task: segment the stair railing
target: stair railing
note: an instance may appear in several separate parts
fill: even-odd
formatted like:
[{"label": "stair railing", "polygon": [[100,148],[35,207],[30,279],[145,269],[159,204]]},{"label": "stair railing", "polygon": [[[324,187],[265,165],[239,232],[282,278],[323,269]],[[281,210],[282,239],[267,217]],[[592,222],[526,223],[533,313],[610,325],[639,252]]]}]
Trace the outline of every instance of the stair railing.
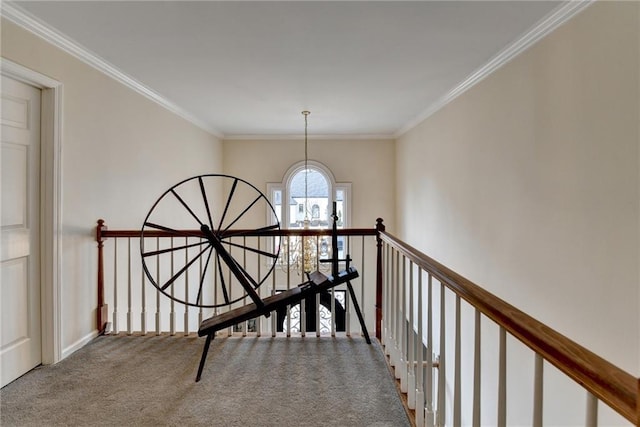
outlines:
[{"label": "stair railing", "polygon": [[[414,412],[416,426],[482,425],[487,415],[481,413],[483,397],[496,401],[494,425],[507,426],[507,400],[515,397],[507,393],[507,341],[517,339],[533,352],[532,409],[531,419],[527,424],[542,426],[544,419],[545,363],[553,366],[586,390],[584,425],[598,425],[598,402],[602,402],[633,425],[640,425],[640,380],[504,301],[385,231],[383,221],[379,218],[374,229],[343,229],[338,232],[347,239],[347,250],[352,256],[361,276],[356,286],[367,324],[382,344],[403,392],[407,394],[407,404]],[[100,332],[121,333],[119,324],[124,323],[127,334],[150,332],[176,334],[180,330],[185,336],[196,330],[202,319],[214,314],[201,309],[194,313],[192,308],[169,301],[146,282],[140,266],[139,244],[140,230],[109,230],[100,219],[95,233],[98,246],[98,292],[97,327]],[[483,396],[487,381],[483,385],[481,377],[483,340],[481,333],[488,322],[497,328],[497,350],[492,350],[497,360],[496,396]],[[286,260],[264,291],[274,293],[279,286],[295,286],[301,275]],[[248,332],[276,335],[275,315],[252,326],[245,324],[234,330],[229,330],[228,335]],[[329,234],[330,230],[280,230],[275,234],[284,239],[310,238],[318,239]],[[473,312],[472,332],[463,331],[462,313]],[[472,348],[473,362],[463,370],[463,348]],[[463,402],[471,400],[471,414],[463,412]],[[287,327],[292,325],[292,314],[289,309],[286,314]],[[159,230],[153,238],[171,239]],[[184,320],[179,330],[178,314],[184,310]],[[346,334],[351,335],[352,320],[347,320]],[[331,322],[331,335],[336,335],[335,322]],[[346,293],[347,319],[351,311]],[[299,333],[304,336],[306,329],[302,323]],[[471,343],[463,341],[468,335],[472,335]],[[147,317],[155,320],[147,325]],[[463,377],[471,370],[470,378]]]},{"label": "stair railing", "polygon": [[[481,369],[481,318],[490,319],[498,329],[497,370],[496,410],[494,425],[507,426],[507,400],[516,397],[507,393],[507,337],[514,337],[533,351],[532,416],[526,423],[535,426],[543,426],[544,362],[549,363],[587,390],[585,425],[594,427],[598,421],[598,401],[603,402],[633,425],[640,425],[640,380],[559,333],[388,233],[381,231],[378,238],[382,245],[383,343],[403,392],[407,393],[409,407],[415,410],[415,421],[417,426],[469,425],[478,426],[487,423],[481,420],[482,396]],[[465,314],[470,331],[462,332],[461,305],[464,301],[467,305]],[[463,336],[472,338],[464,346],[473,352],[472,363],[468,352],[463,354]],[[463,421],[462,392],[467,399]],[[463,356],[467,356],[466,370],[462,370]]]},{"label": "stair railing", "polygon": [[[97,329],[102,333],[118,334],[122,332],[129,334],[165,333],[189,335],[197,331],[202,320],[251,301],[240,300],[235,304],[216,309],[188,306],[168,298],[151,285],[143,272],[140,251],[141,230],[128,229],[110,230],[101,218],[96,226],[96,240],[98,244],[97,311]],[[272,313],[269,319],[263,318],[247,321],[228,329],[227,335],[254,333],[258,335],[283,333],[289,336],[296,334],[303,336],[309,333],[334,335],[343,332],[350,337],[353,328],[356,333],[361,333],[351,300],[345,286],[339,286],[330,290],[330,298],[320,300],[322,295],[316,295],[316,302],[303,300],[300,304],[287,308],[286,313]],[[375,319],[376,260],[375,237],[377,232],[375,228],[338,229],[342,253],[350,255],[360,277],[352,282],[369,331],[380,324],[380,319]],[[301,239],[312,239],[314,248],[318,252],[314,258],[315,268],[330,274],[329,264],[320,264],[322,241],[331,235],[331,229],[290,229],[266,231],[261,230],[258,239],[264,239],[264,245],[274,244],[269,239],[278,238],[284,247],[300,247]],[[292,257],[284,255],[277,260],[278,264],[267,281],[258,288],[262,298],[298,285],[307,280],[300,266]],[[152,247],[173,247],[174,240],[183,239],[161,229],[145,233]],[[197,289],[199,278],[194,275],[189,280],[193,289]],[[253,235],[245,229],[237,239],[247,238]],[[229,293],[237,295],[240,290],[229,287]],[[258,271],[268,266],[256,265],[253,269]],[[186,245],[186,242],[176,241],[175,246]]]}]

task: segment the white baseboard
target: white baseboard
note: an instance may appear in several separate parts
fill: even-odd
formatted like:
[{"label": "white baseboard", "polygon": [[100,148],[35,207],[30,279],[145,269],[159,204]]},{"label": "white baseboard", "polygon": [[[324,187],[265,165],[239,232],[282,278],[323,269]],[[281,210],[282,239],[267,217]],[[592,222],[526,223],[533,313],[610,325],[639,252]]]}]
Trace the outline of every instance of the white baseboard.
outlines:
[{"label": "white baseboard", "polygon": [[63,349],[61,361],[62,360],[69,356],[84,346],[88,343],[93,339],[98,336],[98,332],[99,331],[95,330],[78,340],[71,345]]}]

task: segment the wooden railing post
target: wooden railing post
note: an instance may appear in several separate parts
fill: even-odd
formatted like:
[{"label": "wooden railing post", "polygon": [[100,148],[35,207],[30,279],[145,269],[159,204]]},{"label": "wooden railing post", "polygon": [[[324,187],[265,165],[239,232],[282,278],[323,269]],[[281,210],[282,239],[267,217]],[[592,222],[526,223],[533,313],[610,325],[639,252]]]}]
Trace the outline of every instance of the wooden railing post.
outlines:
[{"label": "wooden railing post", "polygon": [[376,337],[380,342],[381,338],[382,316],[383,275],[382,245],[382,240],[380,236],[380,233],[385,231],[385,226],[382,218],[377,218],[376,223],[376,242],[377,246],[376,265],[376,297],[375,310],[376,322],[375,326],[376,332]]},{"label": "wooden railing post", "polygon": [[98,244],[98,256],[97,289],[97,328],[100,334],[103,334],[106,328],[108,312],[107,306],[104,302],[104,270],[103,247],[104,240],[106,239],[103,235],[103,231],[107,230],[107,227],[104,223],[104,219],[100,219],[97,221],[96,234],[96,240]]}]

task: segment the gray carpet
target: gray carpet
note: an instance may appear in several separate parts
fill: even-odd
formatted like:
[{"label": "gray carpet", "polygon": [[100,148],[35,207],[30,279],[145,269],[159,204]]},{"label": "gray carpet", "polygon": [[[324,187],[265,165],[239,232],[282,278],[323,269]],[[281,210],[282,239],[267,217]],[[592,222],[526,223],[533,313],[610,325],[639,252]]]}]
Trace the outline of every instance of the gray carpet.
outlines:
[{"label": "gray carpet", "polygon": [[145,426],[149,425],[270,426],[406,426],[410,425],[378,343],[367,345],[362,338],[237,338],[217,339],[212,342],[202,379],[198,384],[194,382],[204,338],[163,336],[137,336],[99,337],[60,363],[52,366],[39,367],[0,390],[0,425],[5,426]]}]

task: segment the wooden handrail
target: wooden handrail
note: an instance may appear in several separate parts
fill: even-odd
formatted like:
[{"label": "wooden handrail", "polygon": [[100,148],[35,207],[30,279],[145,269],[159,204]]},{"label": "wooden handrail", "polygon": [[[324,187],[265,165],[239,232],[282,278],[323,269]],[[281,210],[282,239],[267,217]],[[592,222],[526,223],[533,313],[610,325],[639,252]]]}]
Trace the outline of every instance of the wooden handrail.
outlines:
[{"label": "wooden handrail", "polygon": [[[271,230],[260,231],[256,230],[248,230],[234,229],[222,234],[223,237],[244,236],[248,237],[253,236],[269,237],[280,236],[330,236],[332,232],[331,229],[293,229]],[[194,229],[192,230],[180,230],[175,232],[171,232],[160,230],[145,230],[144,237],[192,237],[205,236],[201,230]],[[111,237],[120,237],[124,238],[128,237],[135,238],[139,238],[142,234],[141,230],[108,230],[104,224],[100,236],[104,239]],[[378,231],[374,228],[349,228],[347,229],[338,229],[336,233],[340,236],[376,236]]]},{"label": "wooden handrail", "polygon": [[436,278],[456,294],[465,300],[560,370],[632,423],[640,426],[640,380],[511,305],[392,235],[383,231],[379,233],[381,240],[391,245],[415,264]]}]

